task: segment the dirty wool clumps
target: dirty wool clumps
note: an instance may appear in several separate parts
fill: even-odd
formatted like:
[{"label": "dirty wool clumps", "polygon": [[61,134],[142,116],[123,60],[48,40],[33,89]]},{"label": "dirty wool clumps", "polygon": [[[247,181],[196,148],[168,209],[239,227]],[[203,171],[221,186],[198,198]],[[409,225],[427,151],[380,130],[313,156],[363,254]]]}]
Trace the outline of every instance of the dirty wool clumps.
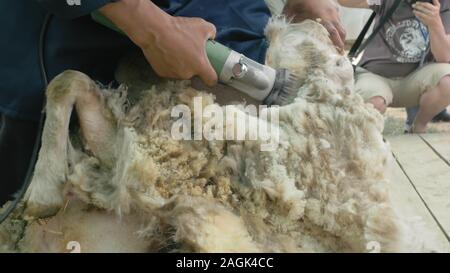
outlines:
[{"label": "dirty wool clumps", "polygon": [[[68,242],[78,241],[83,251],[290,252],[366,251],[367,246],[374,243],[379,244],[381,251],[428,251],[421,234],[413,233],[397,214],[390,201],[387,170],[390,163],[390,148],[382,139],[383,118],[373,108],[366,105],[353,91],[353,77],[351,64],[333,46],[325,29],[318,23],[309,21],[299,24],[289,24],[277,18],[268,24],[267,33],[271,45],[267,54],[267,64],[276,68],[288,68],[298,76],[298,95],[293,103],[279,108],[279,142],[273,151],[261,151],[262,141],[180,141],[172,139],[171,128],[174,121],[170,109],[179,104],[187,105],[194,113],[193,102],[195,97],[202,97],[204,106],[215,104],[213,95],[193,89],[188,82],[169,83],[155,86],[142,92],[140,101],[130,106],[122,92],[95,89],[108,120],[113,121],[114,132],[111,145],[99,152],[91,152],[93,145],[80,133],[72,136],[67,147],[67,157],[62,157],[65,168],[58,185],[57,194],[64,198],[64,202],[56,202],[60,212],[46,220],[30,220],[23,228],[22,236],[11,237],[11,223],[24,219],[24,215],[33,216],[38,210],[15,214],[0,231],[0,242],[11,251],[66,251]],[[39,179],[34,179],[29,195],[27,207],[43,207],[55,204],[38,198],[44,187],[38,188]],[[81,77],[79,73],[69,71],[55,79],[55,83]],[[40,158],[50,152],[41,150]],[[104,160],[106,152],[114,155]],[[237,126],[237,122],[230,122],[227,126]]]}]

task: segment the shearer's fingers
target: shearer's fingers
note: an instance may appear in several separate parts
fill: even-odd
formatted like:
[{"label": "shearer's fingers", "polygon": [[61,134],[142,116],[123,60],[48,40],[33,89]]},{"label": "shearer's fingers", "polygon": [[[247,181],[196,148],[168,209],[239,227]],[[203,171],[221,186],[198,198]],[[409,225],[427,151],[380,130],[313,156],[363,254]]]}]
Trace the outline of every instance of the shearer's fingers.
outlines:
[{"label": "shearer's fingers", "polygon": [[330,38],[335,46],[342,52],[344,48],[344,42],[342,39],[338,29],[332,23],[328,22],[324,22],[322,23],[329,33],[330,37]]},{"label": "shearer's fingers", "polygon": [[204,33],[207,37],[207,39],[215,39],[217,30],[216,29],[215,25],[206,21],[202,19],[200,19],[203,25],[204,25],[204,29],[205,33]]},{"label": "shearer's fingers", "polygon": [[213,68],[207,57],[206,50],[204,50],[204,57],[201,62],[201,67],[199,71],[198,75],[202,80],[205,84],[211,87],[217,84],[218,78],[218,76],[216,72]]},{"label": "shearer's fingers", "polygon": [[343,41],[345,43],[347,33],[342,24],[340,21],[336,21],[338,22],[334,22],[333,25],[335,26],[339,33],[339,35],[341,39],[341,41]]},{"label": "shearer's fingers", "polygon": [[430,3],[420,2],[419,2],[413,6],[414,10],[422,11],[422,12],[427,14],[431,14],[435,12],[439,11],[440,8],[439,7],[434,5]]},{"label": "shearer's fingers", "polygon": [[417,18],[423,22],[425,19],[425,21],[430,18],[430,15],[421,11],[416,11],[418,10],[414,11],[413,12]]},{"label": "shearer's fingers", "polygon": [[[209,87],[216,85],[218,80],[218,76],[216,72],[213,68],[207,56],[206,48],[204,46],[203,50],[202,59],[200,62],[200,65],[198,73],[198,75],[206,85],[211,86]],[[205,30],[204,36],[205,46],[207,42],[207,41],[215,38],[216,33],[216,29],[214,25],[208,23],[207,26],[208,26]]]}]

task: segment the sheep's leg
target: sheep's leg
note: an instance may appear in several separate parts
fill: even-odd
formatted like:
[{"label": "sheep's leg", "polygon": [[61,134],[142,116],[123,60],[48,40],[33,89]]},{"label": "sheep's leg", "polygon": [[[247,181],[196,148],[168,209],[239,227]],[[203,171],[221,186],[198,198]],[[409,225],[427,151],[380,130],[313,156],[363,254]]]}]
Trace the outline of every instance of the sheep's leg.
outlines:
[{"label": "sheep's leg", "polygon": [[111,148],[106,147],[114,136],[115,130],[113,123],[106,118],[103,113],[100,95],[96,90],[95,83],[87,76],[77,71],[65,71],[54,79],[50,84],[46,92],[47,100],[46,110],[47,116],[43,131],[41,147],[38,160],[36,164],[33,179],[27,194],[28,201],[26,215],[33,217],[43,217],[55,214],[63,204],[62,187],[66,179],[69,126],[70,118],[74,106],[78,113],[83,136],[92,152],[103,162],[110,163],[113,159]]},{"label": "sheep's leg", "polygon": [[[254,242],[241,218],[229,210],[214,201],[193,197],[179,196],[155,212],[160,218],[162,223],[169,224],[174,232],[170,237],[175,240],[180,247],[179,251],[184,251],[188,250],[196,252],[220,253],[249,252],[261,252],[260,247]],[[158,240],[163,238],[154,238]]]}]

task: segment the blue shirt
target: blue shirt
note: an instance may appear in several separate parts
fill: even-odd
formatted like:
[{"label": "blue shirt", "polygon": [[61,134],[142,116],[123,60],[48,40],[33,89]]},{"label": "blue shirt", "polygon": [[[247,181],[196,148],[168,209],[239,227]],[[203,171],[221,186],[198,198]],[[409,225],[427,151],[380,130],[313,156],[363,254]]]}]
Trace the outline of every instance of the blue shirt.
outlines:
[{"label": "blue shirt", "polygon": [[[0,112],[14,118],[37,120],[41,109],[45,85],[41,75],[39,53],[39,37],[46,14],[50,12],[55,15],[50,22],[46,31],[44,47],[44,62],[50,80],[66,69],[74,69],[84,72],[94,79],[106,84],[113,81],[114,71],[121,56],[127,51],[135,47],[129,39],[92,21],[89,14],[112,0],[80,0],[82,5],[68,5],[67,0],[15,0],[13,1],[0,1],[0,32],[2,36],[0,40]],[[217,29],[216,40],[259,62],[264,62],[267,45],[264,34],[264,30],[271,13],[263,0],[155,0],[153,2],[171,15],[191,17],[200,17],[214,24]]]}]

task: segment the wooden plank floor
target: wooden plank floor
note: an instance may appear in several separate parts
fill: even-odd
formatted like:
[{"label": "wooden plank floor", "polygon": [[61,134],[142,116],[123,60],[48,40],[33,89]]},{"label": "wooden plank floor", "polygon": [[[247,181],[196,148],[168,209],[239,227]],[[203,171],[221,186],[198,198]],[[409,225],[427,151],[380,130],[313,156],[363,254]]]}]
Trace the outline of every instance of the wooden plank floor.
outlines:
[{"label": "wooden plank floor", "polygon": [[420,216],[425,223],[427,229],[431,231],[439,242],[440,248],[444,251],[450,252],[450,138],[450,134],[428,134],[426,135],[408,135],[388,137],[396,162],[392,187],[393,202],[402,208],[404,215],[411,216]]}]

